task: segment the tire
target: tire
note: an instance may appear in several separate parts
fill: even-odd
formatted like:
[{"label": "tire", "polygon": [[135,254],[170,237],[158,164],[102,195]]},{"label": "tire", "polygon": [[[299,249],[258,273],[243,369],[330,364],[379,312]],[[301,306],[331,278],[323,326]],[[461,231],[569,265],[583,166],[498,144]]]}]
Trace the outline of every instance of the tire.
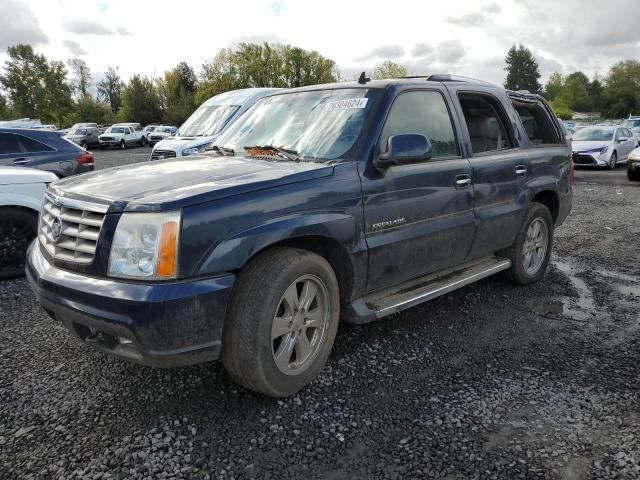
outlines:
[{"label": "tire", "polygon": [[[553,242],[553,220],[549,209],[544,205],[533,201],[529,206],[513,245],[505,250],[502,255],[511,260],[511,267],[505,273],[508,280],[515,284],[524,285],[531,284],[541,279],[546,270],[550,259]],[[531,244],[530,237],[534,223],[546,233],[546,239],[541,240],[539,248],[533,247],[531,254],[535,251],[535,265],[525,264],[533,257],[525,257],[526,251]]]},{"label": "tire", "polygon": [[640,181],[640,171],[635,171],[630,168],[630,166],[628,166],[627,170],[627,174],[628,180],[633,181]]},{"label": "tire", "polygon": [[24,275],[24,271],[26,259],[26,252],[29,245],[36,236],[37,228],[37,214],[29,210],[13,207],[2,207],[0,210],[0,279],[5,279],[18,277]]},{"label": "tire", "polygon": [[127,148],[125,140],[124,139],[120,141],[120,147],[123,151],[124,150]]},{"label": "tire", "polygon": [[617,162],[617,152],[614,151],[609,159],[608,168],[612,170],[616,168]]},{"label": "tire", "polygon": [[[232,301],[223,332],[222,357],[226,370],[236,382],[248,389],[272,397],[284,397],[293,395],[309,383],[319,374],[331,352],[339,320],[340,302],[338,285],[334,271],[325,259],[315,254],[304,250],[278,247],[268,250],[254,258],[242,271],[238,277]],[[317,288],[315,295],[300,314],[295,315],[297,302],[301,302],[308,286]],[[313,317],[305,317],[315,310]]]},{"label": "tire", "polygon": [[141,137],[140,141],[139,142],[140,147],[143,147],[145,145],[146,141],[145,137]]},{"label": "tire", "polygon": [[81,148],[82,148],[86,150],[88,146],[87,142],[85,141],[84,141],[80,143]]},{"label": "tire", "polygon": [[104,150],[107,148],[103,145],[100,145],[100,150]]}]

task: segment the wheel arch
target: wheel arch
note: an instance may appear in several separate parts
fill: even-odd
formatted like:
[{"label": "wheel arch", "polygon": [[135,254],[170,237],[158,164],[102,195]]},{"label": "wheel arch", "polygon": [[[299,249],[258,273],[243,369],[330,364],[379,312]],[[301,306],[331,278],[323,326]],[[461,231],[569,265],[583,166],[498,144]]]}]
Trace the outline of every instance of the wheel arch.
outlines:
[{"label": "wheel arch", "polygon": [[558,194],[555,190],[545,189],[546,190],[541,190],[535,193],[531,200],[533,202],[541,203],[548,208],[551,214],[554,224],[555,224],[558,218],[559,214],[559,203],[560,203]]}]

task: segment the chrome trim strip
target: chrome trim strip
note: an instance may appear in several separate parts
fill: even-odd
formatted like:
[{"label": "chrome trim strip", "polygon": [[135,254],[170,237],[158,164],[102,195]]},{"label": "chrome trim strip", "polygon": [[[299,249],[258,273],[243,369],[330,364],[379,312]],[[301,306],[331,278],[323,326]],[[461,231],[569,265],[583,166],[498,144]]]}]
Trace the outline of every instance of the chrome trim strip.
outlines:
[{"label": "chrome trim strip", "polygon": [[100,213],[105,214],[108,210],[110,205],[107,205],[91,202],[63,197],[56,196],[46,191],[45,198],[51,203],[59,207],[71,208],[74,209]]},{"label": "chrome trim strip", "polygon": [[467,276],[450,281],[450,282],[435,288],[424,290],[415,296],[396,304],[388,306],[376,311],[376,317],[379,318],[410,308],[421,303],[451,292],[458,289],[511,267],[511,260],[505,259],[488,268],[473,273]]}]

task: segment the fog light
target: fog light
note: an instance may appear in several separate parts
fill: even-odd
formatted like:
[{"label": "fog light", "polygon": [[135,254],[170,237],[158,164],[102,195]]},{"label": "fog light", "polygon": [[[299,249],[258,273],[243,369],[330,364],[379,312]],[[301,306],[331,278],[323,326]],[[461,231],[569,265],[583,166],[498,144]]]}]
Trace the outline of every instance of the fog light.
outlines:
[{"label": "fog light", "polygon": [[129,345],[133,343],[133,341],[129,339],[122,337],[118,337],[118,342],[123,345]]}]

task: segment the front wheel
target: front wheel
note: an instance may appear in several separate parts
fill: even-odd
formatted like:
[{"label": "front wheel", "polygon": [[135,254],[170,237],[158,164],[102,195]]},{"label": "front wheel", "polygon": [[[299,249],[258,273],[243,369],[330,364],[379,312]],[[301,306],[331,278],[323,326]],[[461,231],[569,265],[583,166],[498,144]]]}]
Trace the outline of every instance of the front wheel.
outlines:
[{"label": "front wheel", "polygon": [[222,357],[226,370],[236,382],[251,390],[273,397],[284,397],[293,395],[314,379],[322,369],[331,351],[338,326],[340,303],[338,285],[334,271],[325,259],[308,251],[290,248],[275,248],[258,255],[239,275],[229,314],[224,328]]},{"label": "front wheel", "polygon": [[27,248],[31,242],[36,237],[37,223],[37,215],[27,210],[11,207],[0,208],[0,279],[5,279],[24,275]]},{"label": "front wheel", "polygon": [[125,140],[121,140],[120,143],[120,148],[123,150],[127,149],[126,148],[126,144]]},{"label": "front wheel", "polygon": [[628,180],[633,181],[640,181],[640,170],[632,170],[631,165],[630,163],[627,168],[627,174]]},{"label": "front wheel", "polygon": [[608,167],[611,169],[615,169],[617,164],[617,153],[615,152],[613,152],[609,160]]},{"label": "front wheel", "polygon": [[504,255],[511,260],[511,266],[506,272],[507,278],[513,283],[524,285],[538,281],[544,274],[549,263],[553,242],[553,220],[548,208],[544,205],[533,201],[529,206],[515,241],[513,245],[504,251]]}]

